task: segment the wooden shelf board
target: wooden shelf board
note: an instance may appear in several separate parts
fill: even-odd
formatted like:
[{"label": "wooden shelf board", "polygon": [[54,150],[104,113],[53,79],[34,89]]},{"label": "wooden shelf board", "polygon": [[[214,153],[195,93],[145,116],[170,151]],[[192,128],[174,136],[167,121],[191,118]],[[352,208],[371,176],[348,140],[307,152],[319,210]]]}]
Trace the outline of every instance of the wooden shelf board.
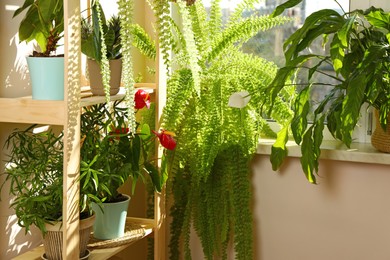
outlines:
[{"label": "wooden shelf board", "polygon": [[[0,122],[36,124],[64,125],[65,115],[65,101],[33,100],[32,100],[31,96],[25,96],[27,97],[13,98],[0,98]],[[82,98],[80,104],[82,107],[106,102],[104,96],[93,96],[88,86],[82,87],[81,94]],[[156,88],[156,83],[136,83],[135,87],[144,89],[150,93],[153,93]],[[115,101],[124,98],[125,91],[122,87],[118,95],[111,96],[111,100]]]},{"label": "wooden shelf board", "polygon": [[64,101],[31,100],[33,99],[30,97],[23,97],[19,98],[0,98],[0,122],[21,123],[42,124],[59,125],[63,125],[65,120],[65,105]]},{"label": "wooden shelf board", "polygon": [[[97,104],[104,103],[105,101],[105,96],[95,96],[91,93],[90,88],[89,86],[83,86],[81,90],[81,101],[80,106],[83,107]],[[150,93],[154,93],[156,86],[156,84],[152,83],[136,83],[135,86],[137,88],[141,88]],[[125,89],[121,86],[119,93],[110,97],[111,101],[119,100],[123,98],[125,95]]]},{"label": "wooden shelf board", "polygon": [[[115,255],[130,245],[138,241],[136,240],[129,243],[120,246],[108,248],[96,249],[91,250],[91,254],[88,259],[91,260],[104,260],[109,258]],[[128,217],[127,220],[129,222],[141,225],[141,228],[144,229],[145,235],[141,238],[139,240],[149,235],[153,232],[155,226],[154,223],[154,219],[150,219],[138,218]],[[14,260],[36,260],[43,259],[40,257],[44,254],[44,249],[42,245],[41,245],[21,255],[17,256]]]}]

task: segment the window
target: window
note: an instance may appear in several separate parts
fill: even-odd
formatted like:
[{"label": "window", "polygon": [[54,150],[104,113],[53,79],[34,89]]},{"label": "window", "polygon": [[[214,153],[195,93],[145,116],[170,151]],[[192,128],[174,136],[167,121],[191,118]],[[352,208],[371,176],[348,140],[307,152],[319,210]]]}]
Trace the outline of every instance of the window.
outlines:
[{"label": "window", "polygon": [[[248,41],[243,47],[243,51],[256,54],[267,59],[272,61],[279,66],[284,66],[283,42],[302,25],[305,19],[312,13],[325,8],[331,8],[341,13],[343,12],[342,9],[346,12],[350,9],[360,8],[364,9],[374,4],[386,8],[390,9],[390,1],[380,0],[375,1],[357,0],[352,2],[350,7],[350,0],[338,0],[339,5],[333,0],[325,0],[319,1],[307,0],[303,0],[301,4],[295,8],[288,10],[287,15],[291,16],[296,18],[294,23],[287,24],[279,28],[276,28],[266,32],[261,32]],[[355,140],[359,142],[370,142],[369,132],[371,128],[370,115],[368,111],[363,110],[361,119],[354,133]],[[268,14],[272,13],[276,6],[287,0],[265,0],[256,5],[256,12],[260,15]],[[242,0],[222,0],[220,5],[224,8],[223,15],[228,17],[234,9]],[[318,103],[326,94],[330,87],[323,86],[313,89],[312,96],[312,102]],[[324,132],[324,139],[333,139],[330,133]],[[314,48],[323,49],[322,42],[317,42]],[[332,84],[327,77],[319,81],[328,84]],[[211,0],[202,0],[206,7],[210,5]],[[324,71],[329,70],[329,68],[323,67]]]}]

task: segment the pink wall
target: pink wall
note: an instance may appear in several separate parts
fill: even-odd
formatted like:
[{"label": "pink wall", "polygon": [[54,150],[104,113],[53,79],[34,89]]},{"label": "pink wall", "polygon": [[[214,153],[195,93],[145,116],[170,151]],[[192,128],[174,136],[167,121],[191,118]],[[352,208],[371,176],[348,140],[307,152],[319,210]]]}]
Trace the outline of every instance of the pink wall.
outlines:
[{"label": "pink wall", "polygon": [[345,260],[390,259],[390,200],[390,166],[324,160],[320,161],[320,170],[318,179],[319,185],[309,184],[301,171],[299,158],[289,158],[279,172],[272,171],[268,155],[257,155],[253,163],[254,211],[254,219],[256,260]]}]

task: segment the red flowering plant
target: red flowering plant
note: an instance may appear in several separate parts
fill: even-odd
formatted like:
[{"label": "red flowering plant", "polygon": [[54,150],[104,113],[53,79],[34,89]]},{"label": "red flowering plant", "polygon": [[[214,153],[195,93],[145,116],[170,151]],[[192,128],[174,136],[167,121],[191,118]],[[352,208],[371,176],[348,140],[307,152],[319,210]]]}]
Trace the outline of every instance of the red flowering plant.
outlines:
[{"label": "red flowering plant", "polygon": [[[136,122],[136,131],[132,133],[128,120],[128,109],[122,105],[122,100],[113,102],[111,110],[104,104],[93,105],[85,108],[81,116],[81,139],[82,143],[80,151],[81,153],[80,183],[84,189],[89,188],[90,200],[97,202],[107,202],[120,201],[122,197],[118,189],[127,179],[131,177],[133,181],[132,194],[138,179],[140,178],[144,181],[146,176],[150,177],[156,191],[161,191],[162,187],[165,183],[166,177],[160,175],[159,171],[155,165],[154,158],[150,159],[148,152],[153,145],[157,135],[162,145],[167,149],[174,149],[174,140],[171,134],[167,143],[164,131],[155,135],[152,134],[149,125],[145,123]],[[138,90],[135,95],[135,113],[140,109],[146,107],[150,107],[150,96],[145,90]]]}]

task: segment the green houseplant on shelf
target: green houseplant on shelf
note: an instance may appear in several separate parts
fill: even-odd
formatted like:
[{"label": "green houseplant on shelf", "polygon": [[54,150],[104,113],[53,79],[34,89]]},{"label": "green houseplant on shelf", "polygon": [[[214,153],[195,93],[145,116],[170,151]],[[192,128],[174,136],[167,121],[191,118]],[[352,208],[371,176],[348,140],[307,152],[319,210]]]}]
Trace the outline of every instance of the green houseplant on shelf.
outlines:
[{"label": "green houseplant on shelf", "polygon": [[103,10],[99,2],[92,1],[91,8],[91,17],[87,17],[82,20],[81,47],[82,53],[88,57],[87,61],[90,84],[92,93],[95,95],[105,96],[105,90],[103,86],[101,71],[102,54],[102,41],[104,41],[106,51],[105,55],[109,62],[110,76],[110,95],[114,95],[118,93],[120,88],[122,67],[122,59],[120,29],[120,21],[118,16],[113,16],[107,20]]},{"label": "green houseplant on shelf", "polygon": [[[297,96],[292,106],[294,116],[289,124],[279,132],[278,137],[272,149],[271,159],[274,170],[279,168],[287,154],[286,141],[291,130],[295,142],[301,146],[301,162],[303,170],[308,180],[312,183],[316,183],[315,173],[318,169],[321,150],[320,146],[323,140],[322,131],[326,125],[333,137],[339,140],[349,148],[353,140],[352,134],[358,122],[363,105],[367,104],[375,108],[380,113],[376,131],[382,131],[388,127],[388,114],[390,110],[389,58],[390,50],[389,40],[390,26],[390,13],[377,8],[372,7],[367,10],[356,10],[340,14],[333,10],[325,9],[316,12],[307,17],[303,26],[288,38],[284,44],[286,63],[279,71],[267,90],[267,94],[273,103],[285,87],[296,86]],[[321,87],[326,85],[331,86],[331,90],[318,105],[309,102],[311,89],[316,86]],[[321,38],[328,47],[328,53],[313,53],[309,52],[312,42]],[[281,14],[285,9],[292,7],[302,1],[290,0],[276,8],[274,16]],[[319,74],[325,75],[329,80],[319,82],[315,76]],[[298,81],[297,75],[303,75]],[[374,133],[372,141],[376,138]],[[313,111],[312,116],[308,111]]]},{"label": "green houseplant on shelf", "polygon": [[[11,203],[10,207],[15,210],[19,225],[25,228],[27,234],[32,225],[36,226],[42,233],[44,239],[45,257],[51,259],[62,259],[62,233],[61,229],[62,223],[63,179],[63,132],[59,133],[51,129],[45,129],[33,125],[24,130],[16,130],[10,134],[5,143],[5,148],[10,148],[9,157],[4,174],[5,178],[0,187],[1,189],[9,187],[9,194],[14,197]],[[94,216],[90,208],[86,203],[80,203],[80,257],[86,257],[89,253],[87,250],[87,245],[94,220]],[[80,197],[89,197],[82,189]]]},{"label": "green houseplant on shelf", "polygon": [[[144,123],[136,123],[136,132],[130,131],[127,114],[127,108],[122,106],[123,100],[113,102],[112,111],[104,104],[95,105],[85,108],[81,117],[81,137],[82,141],[81,150],[81,172],[80,176],[83,187],[91,195],[89,199],[95,202],[93,208],[97,215],[94,227],[94,237],[101,239],[112,239],[123,236],[127,209],[130,197],[117,191],[130,177],[132,180],[132,187],[131,194],[133,194],[137,181],[149,176],[156,192],[160,192],[165,181],[164,176],[160,177],[159,173],[153,161],[148,161],[148,152],[156,137],[150,130],[149,126]],[[135,97],[136,110],[149,105],[150,97],[142,90],[138,90]],[[114,214],[112,207],[119,207],[120,214]],[[108,223],[121,225],[110,228]],[[116,220],[115,215],[122,220]],[[163,144],[167,141],[163,140]]]},{"label": "green houseplant on shelf", "polygon": [[26,42],[34,41],[38,44],[39,50],[33,52],[31,56],[26,58],[28,64],[32,85],[32,95],[33,99],[38,99],[63,100],[64,96],[64,88],[63,84],[64,72],[64,60],[63,55],[55,55],[59,42],[63,36],[64,29],[63,4],[63,0],[26,0],[21,7],[14,12],[14,17],[22,14],[26,10],[24,17],[20,22],[19,33],[19,40]]},{"label": "green houseplant on shelf", "polygon": [[[282,24],[289,20],[281,17],[275,18],[252,15],[243,18],[244,10],[253,8],[254,1],[244,1],[238,5],[227,22],[223,25],[220,1],[211,1],[210,16],[200,0],[191,5],[183,1],[176,1],[182,23],[179,28],[169,16],[169,3],[165,1],[153,1],[153,7],[156,15],[160,46],[163,53],[168,54],[172,49],[174,56],[165,55],[165,64],[173,68],[167,82],[167,103],[163,113],[162,127],[174,131],[176,135],[177,145],[174,152],[167,151],[165,159],[168,163],[169,175],[167,186],[167,194],[172,196],[173,204],[169,210],[172,217],[170,248],[170,259],[191,259],[190,241],[191,227],[193,227],[202,244],[205,259],[227,259],[229,244],[233,245],[237,259],[253,259],[253,249],[250,171],[250,161],[256,150],[259,135],[276,136],[259,112],[265,89],[274,77],[277,69],[274,64],[260,57],[244,53],[241,48],[243,43],[259,32]],[[281,123],[288,122],[291,113],[287,105],[280,100],[278,104],[279,111],[274,110],[273,116]],[[247,105],[243,107],[232,100],[236,97]],[[251,101],[247,102],[249,93]]]}]

